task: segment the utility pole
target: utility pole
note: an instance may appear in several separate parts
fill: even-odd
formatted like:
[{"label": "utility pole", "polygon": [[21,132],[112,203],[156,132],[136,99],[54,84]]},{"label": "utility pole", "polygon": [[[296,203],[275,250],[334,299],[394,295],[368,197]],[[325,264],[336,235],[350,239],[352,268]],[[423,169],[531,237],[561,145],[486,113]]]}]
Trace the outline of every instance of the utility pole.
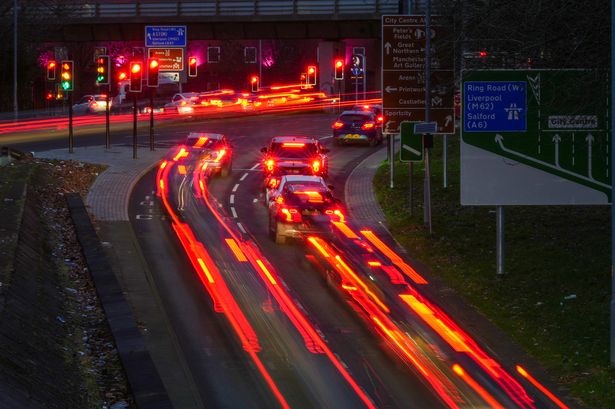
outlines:
[{"label": "utility pole", "polygon": [[18,33],[17,29],[18,17],[18,0],[14,0],[13,10],[14,18],[14,39],[13,37],[14,42],[13,44],[14,48],[13,69],[13,80],[14,84],[13,89],[14,120],[17,120],[19,116],[18,109],[18,90],[17,75],[18,71],[17,66],[18,51],[17,49],[18,43],[18,39],[17,37]]},{"label": "utility pole", "polygon": [[[615,367],[615,267],[615,207],[613,204],[613,182],[612,182],[611,201],[611,293],[610,316],[610,359],[611,367]],[[610,76],[611,86],[611,119],[615,113],[615,104],[612,103],[615,96],[615,81],[614,77],[615,71],[615,42],[615,0],[611,0],[611,72]],[[615,135],[613,124],[611,122],[611,153],[615,147],[615,143],[614,139]],[[615,163],[611,159],[611,175],[615,170]],[[615,177],[611,176],[612,181]]]}]

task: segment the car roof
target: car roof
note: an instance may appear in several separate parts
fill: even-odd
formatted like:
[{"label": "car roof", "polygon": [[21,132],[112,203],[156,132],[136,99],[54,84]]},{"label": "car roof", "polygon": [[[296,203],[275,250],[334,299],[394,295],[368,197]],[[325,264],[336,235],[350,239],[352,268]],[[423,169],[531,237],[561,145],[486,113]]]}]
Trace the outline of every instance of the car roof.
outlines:
[{"label": "car roof", "polygon": [[217,133],[197,132],[190,132],[187,137],[187,139],[197,139],[202,137],[206,137],[209,139],[221,139],[225,136],[222,134]]},{"label": "car roof", "polygon": [[315,138],[303,136],[277,136],[273,138],[272,139],[272,143],[296,142],[303,143],[314,143],[318,141]]},{"label": "car roof", "polygon": [[284,180],[287,182],[318,182],[324,184],[322,185],[326,185],[323,178],[319,176],[305,175],[286,175],[282,176],[281,181]]},{"label": "car roof", "polygon": [[373,112],[371,111],[357,110],[351,110],[349,111],[343,111],[340,115],[340,116],[347,115],[361,115],[368,116],[373,115]]}]

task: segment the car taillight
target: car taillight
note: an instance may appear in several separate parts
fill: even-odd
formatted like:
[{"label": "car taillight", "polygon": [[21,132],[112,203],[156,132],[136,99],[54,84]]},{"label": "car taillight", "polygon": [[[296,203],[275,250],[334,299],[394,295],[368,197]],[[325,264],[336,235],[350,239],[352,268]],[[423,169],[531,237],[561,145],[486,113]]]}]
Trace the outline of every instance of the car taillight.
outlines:
[{"label": "car taillight", "polygon": [[186,105],[186,101],[181,101],[180,104],[181,106],[185,106]]},{"label": "car taillight", "polygon": [[276,178],[271,178],[268,183],[268,187],[272,189],[274,189],[278,186],[280,181]]},{"label": "car taillight", "polygon": [[325,214],[333,218],[337,218],[339,222],[345,222],[345,217],[343,213],[338,209],[329,209],[325,211]]},{"label": "car taillight", "polygon": [[382,123],[384,118],[382,117],[384,116],[379,116],[375,119],[377,119],[377,122]]},{"label": "car taillight", "polygon": [[284,215],[286,216],[286,220],[287,222],[300,221],[301,217],[297,210],[297,209],[292,208],[288,208],[282,207],[284,208],[280,208],[280,212]]},{"label": "car taillight", "polygon": [[361,128],[363,130],[368,130],[374,128],[375,124],[372,122],[368,122],[364,124],[363,124]]},{"label": "car taillight", "polygon": [[272,172],[274,168],[275,163],[274,160],[270,159],[265,162],[266,169],[268,172]]},{"label": "car taillight", "polygon": [[344,123],[339,121],[337,121],[333,124],[332,128],[337,129],[338,129],[344,126]]},{"label": "car taillight", "polygon": [[214,153],[213,156],[215,158],[215,162],[220,162],[220,161],[225,154],[226,154],[226,150],[224,149],[222,149]]},{"label": "car taillight", "polygon": [[318,173],[320,171],[321,165],[320,161],[319,160],[315,160],[312,162],[312,166],[313,172]]},{"label": "car taillight", "polygon": [[91,106],[92,105],[93,106],[97,106],[97,102],[96,101],[92,102]]}]

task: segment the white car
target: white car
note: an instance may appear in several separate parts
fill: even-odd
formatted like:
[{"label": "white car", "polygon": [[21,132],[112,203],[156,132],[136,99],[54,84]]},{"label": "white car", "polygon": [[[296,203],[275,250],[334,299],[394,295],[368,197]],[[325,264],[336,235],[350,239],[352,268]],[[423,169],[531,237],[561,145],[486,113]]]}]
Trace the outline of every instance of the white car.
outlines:
[{"label": "white car", "polygon": [[[106,95],[102,94],[98,94],[96,95],[86,95],[81,98],[72,108],[74,113],[91,113],[106,112],[106,99],[107,99]],[[111,98],[109,101],[109,108],[111,108],[112,104]]]},{"label": "white car", "polygon": [[297,184],[312,185],[312,186],[328,188],[328,186],[323,178],[319,176],[305,175],[283,175],[280,179],[278,184],[274,188],[270,186],[266,186],[265,198],[268,208],[271,204],[271,202],[275,200],[283,190],[285,185],[290,184]]},{"label": "white car", "polygon": [[164,107],[167,112],[169,109],[176,109],[179,114],[192,114],[194,111],[194,106],[199,96],[199,93],[186,92],[188,93],[178,93],[173,96],[170,103],[165,104]]}]

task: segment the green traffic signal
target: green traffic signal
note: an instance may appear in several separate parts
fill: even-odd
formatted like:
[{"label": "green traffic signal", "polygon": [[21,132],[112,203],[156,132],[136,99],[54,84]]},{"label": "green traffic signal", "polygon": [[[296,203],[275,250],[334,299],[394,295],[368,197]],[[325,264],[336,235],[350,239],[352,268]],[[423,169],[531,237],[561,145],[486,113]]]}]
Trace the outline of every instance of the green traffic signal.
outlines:
[{"label": "green traffic signal", "polygon": [[61,72],[60,76],[61,80],[61,86],[64,91],[72,91],[74,88],[74,80],[73,65],[73,61],[62,61],[61,66]]},{"label": "green traffic signal", "polygon": [[97,57],[97,70],[96,85],[109,85],[109,74],[110,66],[109,62],[110,62],[109,56],[103,55]]}]

